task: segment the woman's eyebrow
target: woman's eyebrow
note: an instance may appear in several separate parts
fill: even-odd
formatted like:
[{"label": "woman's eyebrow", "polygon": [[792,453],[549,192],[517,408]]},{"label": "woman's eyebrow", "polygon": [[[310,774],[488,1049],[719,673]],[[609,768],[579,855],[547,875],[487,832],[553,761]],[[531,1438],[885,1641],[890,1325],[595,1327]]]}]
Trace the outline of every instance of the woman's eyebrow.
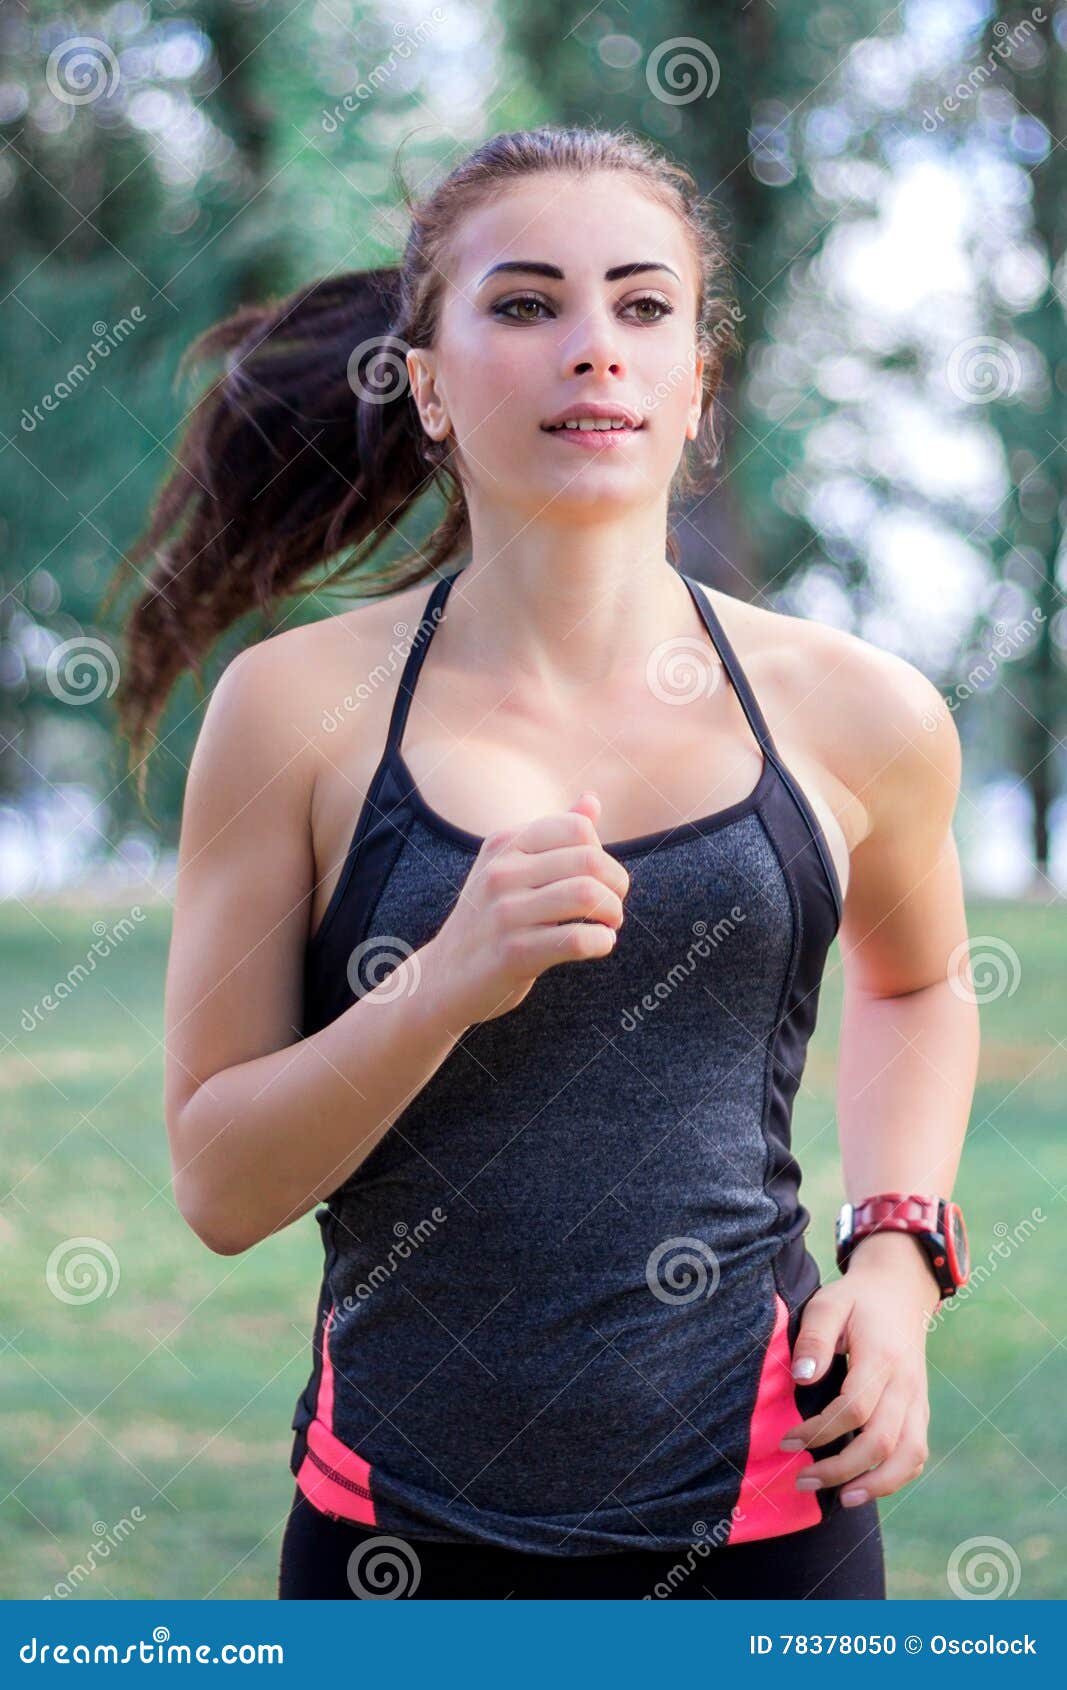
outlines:
[{"label": "woman's eyebrow", "polygon": [[[491,267],[475,284],[476,288],[480,287],[492,276],[501,272],[521,272],[535,274],[554,280],[565,280],[564,271],[557,266],[541,261],[530,261],[514,260],[501,262]],[[682,280],[673,268],[659,261],[637,261],[608,268],[603,278],[610,282],[636,274],[652,271],[666,271],[678,281]]]}]

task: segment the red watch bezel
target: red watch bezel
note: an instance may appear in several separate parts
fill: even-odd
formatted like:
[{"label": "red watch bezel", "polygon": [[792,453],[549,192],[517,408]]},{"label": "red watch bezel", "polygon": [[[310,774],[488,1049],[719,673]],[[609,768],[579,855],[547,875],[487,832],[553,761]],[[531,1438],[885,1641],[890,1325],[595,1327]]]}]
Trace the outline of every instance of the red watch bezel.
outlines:
[{"label": "red watch bezel", "polygon": [[[843,1205],[838,1223],[837,1264],[841,1272],[846,1271],[849,1257],[856,1244],[874,1232],[897,1230],[912,1233],[926,1251],[943,1297],[951,1296],[967,1282],[969,1267],[965,1271],[955,1247],[954,1224],[958,1223],[966,1239],[966,1228],[959,1205],[947,1199],[915,1193],[885,1192],[871,1196],[854,1205]],[[847,1234],[841,1235],[842,1217],[846,1208],[851,1210],[851,1223]]]},{"label": "red watch bezel", "polygon": [[969,1262],[965,1268],[960,1262],[956,1251],[953,1222],[956,1218],[966,1240],[966,1228],[960,1205],[946,1199],[944,1211],[944,1238],[949,1267],[957,1289],[968,1282],[969,1274]]}]

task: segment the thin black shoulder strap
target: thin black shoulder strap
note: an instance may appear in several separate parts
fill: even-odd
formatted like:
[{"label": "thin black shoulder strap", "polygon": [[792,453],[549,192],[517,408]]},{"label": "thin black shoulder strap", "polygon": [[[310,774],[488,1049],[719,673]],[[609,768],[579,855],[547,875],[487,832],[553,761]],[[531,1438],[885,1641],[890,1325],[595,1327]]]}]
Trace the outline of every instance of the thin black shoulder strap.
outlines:
[{"label": "thin black shoulder strap", "polygon": [[838,925],[842,916],[842,901],[837,873],[822,826],[802,788],[776,747],[765,718],[737,656],[702,584],[683,573],[682,577],[688,586],[745,712],[756,738],[804,820],[822,865],[835,907]]},{"label": "thin black shoulder strap", "polygon": [[455,575],[439,578],[426,602],[407,657],[393,705],[383,754],[395,751],[399,744],[407,718],[417,678],[438,623]]},{"label": "thin black shoulder strap", "polygon": [[703,586],[694,578],[682,573],[682,577],[690,591],[741,703],[750,725],[761,747],[777,765],[781,761],[768,725],[739,659]]}]

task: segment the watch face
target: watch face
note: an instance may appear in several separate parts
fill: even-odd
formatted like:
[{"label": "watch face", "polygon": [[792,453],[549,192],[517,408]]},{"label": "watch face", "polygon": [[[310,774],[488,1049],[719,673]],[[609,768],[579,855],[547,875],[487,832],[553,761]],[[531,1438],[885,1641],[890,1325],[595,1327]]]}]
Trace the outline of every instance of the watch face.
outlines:
[{"label": "watch face", "polygon": [[955,1269],[955,1276],[960,1283],[967,1279],[969,1271],[969,1250],[967,1236],[961,1210],[957,1204],[949,1204],[947,1216],[947,1240],[950,1259]]}]

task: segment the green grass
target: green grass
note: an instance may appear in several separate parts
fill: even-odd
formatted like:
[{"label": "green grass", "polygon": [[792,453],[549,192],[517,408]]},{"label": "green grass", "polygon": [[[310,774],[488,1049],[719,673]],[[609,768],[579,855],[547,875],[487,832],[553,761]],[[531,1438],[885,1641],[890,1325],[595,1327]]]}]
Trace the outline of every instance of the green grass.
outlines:
[{"label": "green grass", "polygon": [[[174,1208],[162,1107],[162,997],[170,911],[153,908],[74,991],[27,1030],[23,1016],[88,956],[98,919],[110,926],[124,913],[53,904],[0,911],[5,957],[1,1024],[7,1194],[0,1203],[2,1391],[0,1395],[0,1578],[4,1597],[134,1597],[274,1599],[281,1533],[291,1494],[289,1417],[305,1376],[322,1255],[311,1216],[242,1257],[214,1257],[191,1233]],[[1020,1559],[1019,1597],[1062,1597],[1064,1398],[1060,1189],[1067,1183],[1062,1111],[1067,1050],[1058,1044],[1067,971],[1067,909],[970,903],[969,930],[1010,944],[1023,962],[1018,989],[983,1006],[983,1067],[956,1194],[965,1207],[981,1283],[931,1338],[931,1454],[924,1477],[881,1503],[892,1597],[947,1597],[946,1566],[955,1546],[975,1536],[1002,1538]],[[812,1223],[808,1242],[826,1278],[833,1277],[832,1220],[841,1195],[832,1102],[840,984],[835,950],[794,1126]],[[89,1302],[65,1303],[45,1281],[50,1252],[81,1235],[104,1241],[118,1263],[118,1283]],[[1046,1217],[1018,1247],[1003,1238],[1036,1208]]]}]

